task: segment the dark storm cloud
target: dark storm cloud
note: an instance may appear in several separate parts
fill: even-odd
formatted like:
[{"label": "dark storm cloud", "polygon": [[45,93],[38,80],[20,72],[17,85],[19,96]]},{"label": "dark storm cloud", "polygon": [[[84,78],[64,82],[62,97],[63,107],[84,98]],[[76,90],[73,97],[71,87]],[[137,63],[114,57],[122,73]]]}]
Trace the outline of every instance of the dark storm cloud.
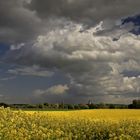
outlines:
[{"label": "dark storm cloud", "polygon": [[32,0],[30,6],[29,4],[30,9],[35,10],[37,13],[41,18],[45,18],[51,16],[61,16],[72,19],[72,20],[81,21],[88,21],[93,22],[95,23],[107,18],[119,18],[125,16],[136,14],[140,12],[139,5],[140,7],[140,2],[139,0],[135,0],[133,3],[131,0],[122,0],[124,1],[118,0],[58,0],[60,1],[56,0]]},{"label": "dark storm cloud", "polygon": [[[26,42],[32,39],[35,39],[37,35],[43,34],[45,29],[46,30],[58,26],[62,26],[67,23],[65,19],[77,22],[81,22],[82,23],[86,25],[84,26],[91,26],[96,24],[102,20],[111,19],[117,19],[121,18],[125,16],[132,15],[139,13],[140,2],[139,0],[135,0],[134,2],[130,0],[123,0],[125,1],[117,0],[107,0],[109,1],[103,0],[1,0],[0,3],[0,41],[11,42],[13,43],[18,42]],[[56,25],[55,21],[59,23]],[[51,27],[53,23],[53,27]]]},{"label": "dark storm cloud", "polygon": [[31,11],[25,8],[24,7],[24,2],[20,0],[1,0],[0,3],[0,41],[3,42],[1,41],[8,43],[6,42],[15,43],[16,41],[19,42],[25,42],[31,38],[31,37],[35,36],[37,32],[39,32],[37,27],[40,25],[40,19],[36,16],[34,11]]}]

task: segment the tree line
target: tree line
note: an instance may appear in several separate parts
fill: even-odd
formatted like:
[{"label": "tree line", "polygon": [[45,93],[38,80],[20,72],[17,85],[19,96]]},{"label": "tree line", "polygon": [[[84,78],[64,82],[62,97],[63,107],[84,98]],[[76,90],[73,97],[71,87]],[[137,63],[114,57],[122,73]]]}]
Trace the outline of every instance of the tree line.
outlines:
[{"label": "tree line", "polygon": [[14,109],[45,109],[43,110],[47,109],[45,110],[50,109],[140,109],[140,100],[133,100],[132,104],[127,105],[123,104],[107,104],[103,103],[97,104],[92,103],[82,104],[66,104],[62,103],[52,104],[48,103],[34,104],[12,104],[0,103],[0,106],[13,108]]}]

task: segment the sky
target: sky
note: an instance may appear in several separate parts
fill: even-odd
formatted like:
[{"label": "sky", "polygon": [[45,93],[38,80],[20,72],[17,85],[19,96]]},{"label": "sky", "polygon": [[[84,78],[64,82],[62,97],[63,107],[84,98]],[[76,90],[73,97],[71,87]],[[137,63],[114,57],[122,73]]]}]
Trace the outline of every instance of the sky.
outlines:
[{"label": "sky", "polygon": [[105,103],[128,104],[132,102],[132,100],[140,98],[140,7],[140,0],[80,0],[0,0],[0,102],[11,103],[41,103],[45,102],[52,103],[60,103],[64,100],[64,103],[86,103],[91,100],[95,103]]}]

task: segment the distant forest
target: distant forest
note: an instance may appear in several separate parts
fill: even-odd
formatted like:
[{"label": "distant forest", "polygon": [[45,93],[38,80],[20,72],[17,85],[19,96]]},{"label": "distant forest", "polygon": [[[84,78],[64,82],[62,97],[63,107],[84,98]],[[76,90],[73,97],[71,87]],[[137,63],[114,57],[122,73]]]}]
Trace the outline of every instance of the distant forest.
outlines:
[{"label": "distant forest", "polygon": [[67,110],[72,109],[70,110],[75,109],[140,109],[140,100],[134,100],[133,99],[132,104],[127,105],[123,104],[104,104],[106,103],[95,104],[90,101],[86,104],[65,104],[62,102],[63,103],[52,104],[48,103],[34,104],[12,104],[0,103],[0,106],[13,108],[14,109],[45,109],[43,110],[56,109],[54,110],[59,109],[57,110],[65,109]]}]

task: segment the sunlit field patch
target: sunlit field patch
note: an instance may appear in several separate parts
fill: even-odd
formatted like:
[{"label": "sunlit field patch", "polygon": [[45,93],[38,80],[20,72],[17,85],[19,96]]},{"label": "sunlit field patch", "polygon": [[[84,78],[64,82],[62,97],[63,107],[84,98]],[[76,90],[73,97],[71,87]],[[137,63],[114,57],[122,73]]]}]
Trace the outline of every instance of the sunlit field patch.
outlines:
[{"label": "sunlit field patch", "polygon": [[30,111],[13,111],[8,109],[0,108],[0,139],[5,140],[109,140],[140,140],[140,110],[103,110],[102,109],[96,110],[89,110],[67,111]]}]

